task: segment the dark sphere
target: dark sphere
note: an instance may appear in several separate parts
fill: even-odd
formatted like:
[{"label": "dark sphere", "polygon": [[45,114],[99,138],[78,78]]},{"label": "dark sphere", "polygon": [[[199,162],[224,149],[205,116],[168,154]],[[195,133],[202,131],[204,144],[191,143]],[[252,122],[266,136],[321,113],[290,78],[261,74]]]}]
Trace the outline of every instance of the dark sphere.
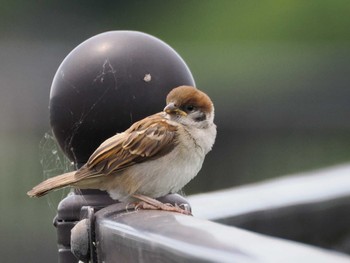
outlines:
[{"label": "dark sphere", "polygon": [[53,132],[60,146],[67,156],[79,166],[87,161],[89,157],[93,152],[105,139],[125,130],[133,123],[147,116],[160,111],[164,108],[166,96],[171,89],[181,85],[195,85],[192,75],[182,58],[169,46],[157,38],[144,33],[132,31],[113,31],[97,35],[87,40],[75,48],[64,60],[57,71],[52,84],[50,96],[50,121]]}]

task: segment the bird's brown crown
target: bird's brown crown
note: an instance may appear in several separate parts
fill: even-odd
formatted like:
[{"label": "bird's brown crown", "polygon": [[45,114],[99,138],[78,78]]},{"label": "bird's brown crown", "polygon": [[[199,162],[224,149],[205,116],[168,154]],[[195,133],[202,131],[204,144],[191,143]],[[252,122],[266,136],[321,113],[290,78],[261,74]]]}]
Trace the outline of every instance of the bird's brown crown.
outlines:
[{"label": "bird's brown crown", "polygon": [[178,105],[179,107],[185,105],[192,105],[200,109],[204,112],[208,113],[212,112],[213,108],[213,104],[210,98],[203,92],[191,86],[180,86],[171,90],[166,99],[167,104],[171,102],[172,102]]}]

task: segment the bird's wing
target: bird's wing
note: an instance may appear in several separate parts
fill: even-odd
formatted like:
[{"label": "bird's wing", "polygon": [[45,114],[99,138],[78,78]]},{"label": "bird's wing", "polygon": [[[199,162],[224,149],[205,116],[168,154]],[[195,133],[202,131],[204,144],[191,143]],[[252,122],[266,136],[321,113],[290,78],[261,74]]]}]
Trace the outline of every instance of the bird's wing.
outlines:
[{"label": "bird's wing", "polygon": [[178,143],[176,133],[177,127],[164,118],[163,113],[158,113],[135,123],[127,130],[108,139],[99,146],[91,156],[83,169],[78,170],[75,176],[81,178],[92,177],[112,174],[135,164],[149,160],[158,158],[170,152],[176,145]]}]

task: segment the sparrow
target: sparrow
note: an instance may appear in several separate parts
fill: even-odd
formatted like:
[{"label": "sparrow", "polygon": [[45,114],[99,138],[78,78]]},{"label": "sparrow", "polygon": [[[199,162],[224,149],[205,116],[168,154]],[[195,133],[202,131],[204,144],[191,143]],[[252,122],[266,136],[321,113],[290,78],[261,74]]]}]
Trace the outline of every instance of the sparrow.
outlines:
[{"label": "sparrow", "polygon": [[92,154],[85,165],[76,171],[70,172],[50,178],[40,183],[27,193],[31,197],[40,197],[53,190],[69,186],[84,189],[99,189],[108,192],[112,199],[124,202],[135,200],[136,208],[157,209],[185,213],[189,213],[179,207],[161,203],[154,199],[168,194],[177,192],[196,176],[200,170],[206,155],[212,149],[216,136],[216,126],[214,122],[214,106],[208,95],[192,86],[180,86],[170,91],[166,98],[166,106],[163,111],[147,117],[135,123],[125,131],[117,134],[104,141]]}]

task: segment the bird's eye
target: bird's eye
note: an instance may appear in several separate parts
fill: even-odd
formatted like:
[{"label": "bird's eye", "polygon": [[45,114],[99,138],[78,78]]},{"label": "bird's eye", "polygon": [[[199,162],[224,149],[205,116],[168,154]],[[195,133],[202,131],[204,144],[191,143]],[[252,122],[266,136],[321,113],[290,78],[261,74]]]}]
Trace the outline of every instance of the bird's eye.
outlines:
[{"label": "bird's eye", "polygon": [[192,105],[187,105],[186,107],[186,111],[190,112],[195,110],[195,107]]}]

